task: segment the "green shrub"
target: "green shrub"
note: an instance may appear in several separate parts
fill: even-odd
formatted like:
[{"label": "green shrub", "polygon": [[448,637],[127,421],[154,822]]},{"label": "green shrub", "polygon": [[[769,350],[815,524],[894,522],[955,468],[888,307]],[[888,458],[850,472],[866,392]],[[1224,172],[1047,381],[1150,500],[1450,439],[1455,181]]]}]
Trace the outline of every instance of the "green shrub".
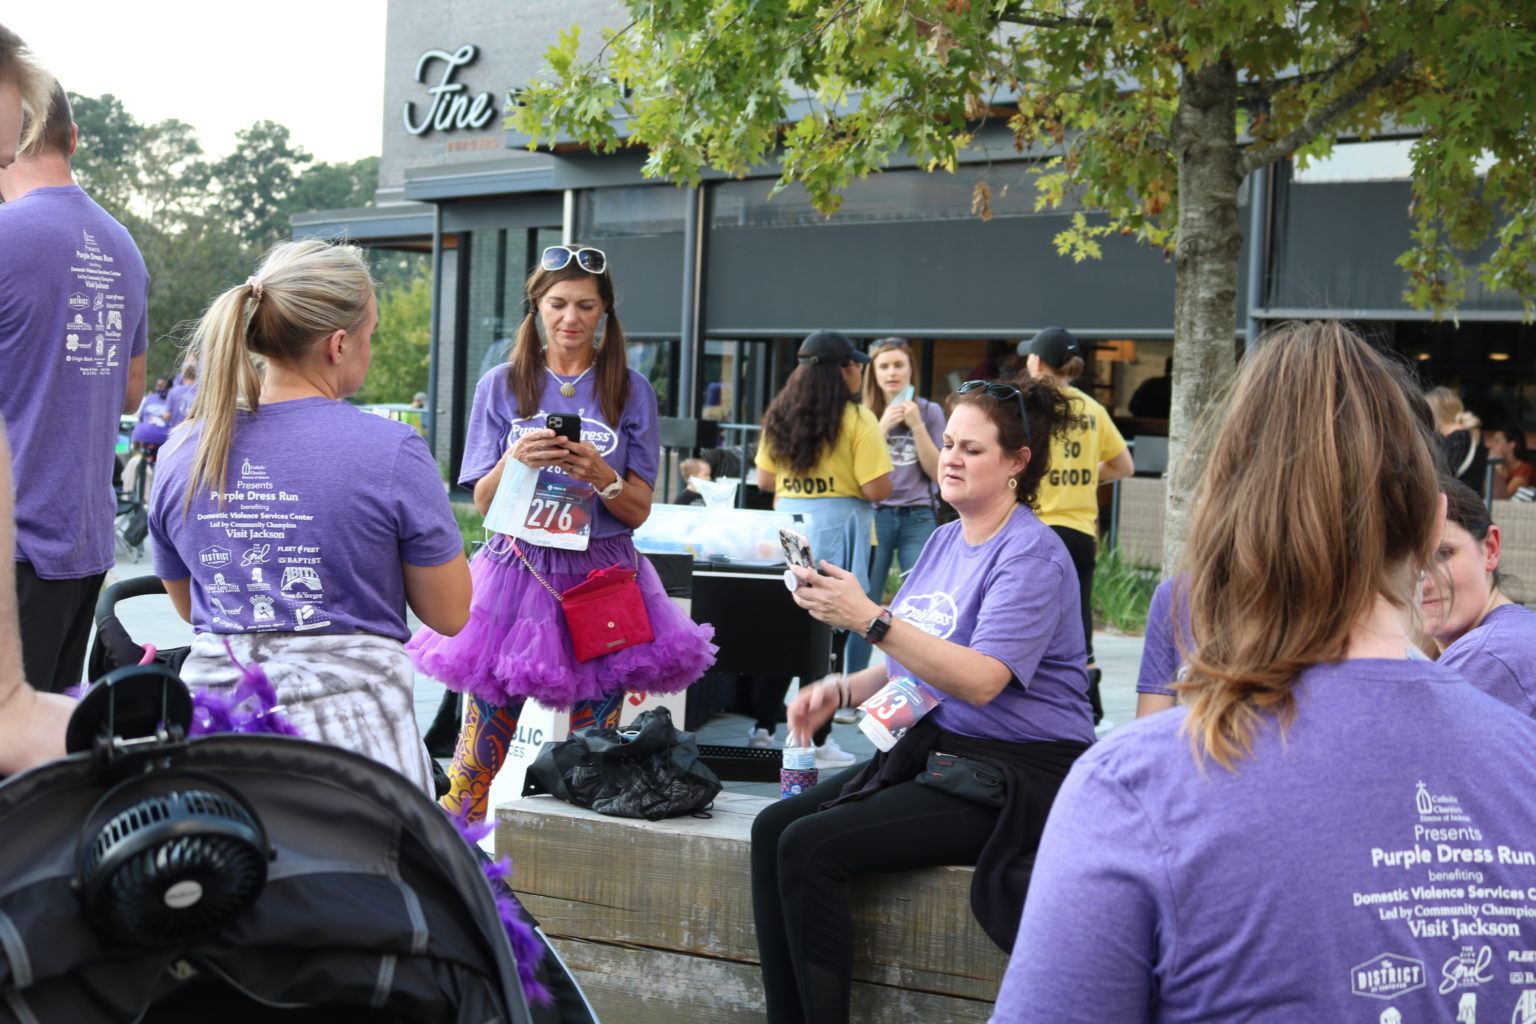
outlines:
[{"label": "green shrub", "polygon": [[464,501],[453,501],[451,505],[467,554],[471,552],[474,544],[485,540],[483,517],[472,502]]},{"label": "green shrub", "polygon": [[1093,608],[1097,624],[1129,633],[1144,632],[1151,598],[1158,583],[1158,574],[1156,570],[1135,565],[1123,558],[1118,549],[1103,549],[1098,554],[1093,581]]}]

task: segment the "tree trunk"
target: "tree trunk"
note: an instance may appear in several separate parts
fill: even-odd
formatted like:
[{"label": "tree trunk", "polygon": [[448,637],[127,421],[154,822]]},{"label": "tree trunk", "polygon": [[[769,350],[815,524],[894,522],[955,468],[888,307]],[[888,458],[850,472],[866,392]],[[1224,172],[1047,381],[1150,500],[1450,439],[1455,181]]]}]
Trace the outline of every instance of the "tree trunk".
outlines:
[{"label": "tree trunk", "polygon": [[1178,224],[1174,324],[1175,338],[1163,572],[1175,572],[1181,553],[1189,501],[1207,453],[1192,444],[1208,407],[1221,395],[1233,374],[1236,360],[1237,276],[1242,238],[1238,221],[1239,151],[1235,135],[1237,119],[1237,79],[1233,65],[1223,62],[1185,73],[1172,132],[1178,166]]}]

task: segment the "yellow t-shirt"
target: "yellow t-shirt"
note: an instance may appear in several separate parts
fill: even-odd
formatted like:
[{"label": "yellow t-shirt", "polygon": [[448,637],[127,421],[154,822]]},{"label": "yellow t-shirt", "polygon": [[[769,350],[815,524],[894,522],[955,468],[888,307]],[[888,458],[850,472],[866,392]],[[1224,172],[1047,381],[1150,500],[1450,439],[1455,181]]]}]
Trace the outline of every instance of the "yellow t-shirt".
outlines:
[{"label": "yellow t-shirt", "polygon": [[1098,469],[1100,463],[1112,459],[1126,449],[1126,443],[1106,410],[1094,398],[1068,385],[1061,389],[1072,405],[1073,421],[1064,438],[1053,441],[1050,467],[1040,485],[1038,495],[1040,519],[1048,525],[1066,527],[1096,537]]},{"label": "yellow t-shirt", "polygon": [[850,401],[845,407],[836,445],[824,451],[808,473],[791,475],[787,468],[781,469],[775,465],[766,443],[760,444],[755,459],[756,467],[774,474],[776,493],[782,497],[863,497],[861,486],[893,470],[889,451],[877,420],[870,410]]}]

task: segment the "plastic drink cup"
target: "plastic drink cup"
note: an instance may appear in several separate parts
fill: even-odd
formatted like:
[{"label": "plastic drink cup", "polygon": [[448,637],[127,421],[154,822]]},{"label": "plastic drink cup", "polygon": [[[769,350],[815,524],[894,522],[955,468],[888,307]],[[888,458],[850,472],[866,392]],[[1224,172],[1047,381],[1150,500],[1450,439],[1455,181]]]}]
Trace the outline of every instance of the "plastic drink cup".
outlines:
[{"label": "plastic drink cup", "polygon": [[811,746],[787,746],[782,750],[781,783],[781,799],[786,799],[804,792],[816,785],[819,780],[819,773],[815,763],[815,749]]}]

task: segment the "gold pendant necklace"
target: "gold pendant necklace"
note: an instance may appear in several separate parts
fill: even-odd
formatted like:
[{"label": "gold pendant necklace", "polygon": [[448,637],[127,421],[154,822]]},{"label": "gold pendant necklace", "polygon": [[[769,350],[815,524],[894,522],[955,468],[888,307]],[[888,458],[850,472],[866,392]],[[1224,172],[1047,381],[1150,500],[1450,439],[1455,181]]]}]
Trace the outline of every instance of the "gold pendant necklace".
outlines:
[{"label": "gold pendant necklace", "polygon": [[567,398],[574,397],[576,393],[576,385],[593,367],[589,365],[582,373],[572,380],[566,381],[555,374],[553,370],[546,366],[546,371],[559,383],[559,391],[562,396]]}]

